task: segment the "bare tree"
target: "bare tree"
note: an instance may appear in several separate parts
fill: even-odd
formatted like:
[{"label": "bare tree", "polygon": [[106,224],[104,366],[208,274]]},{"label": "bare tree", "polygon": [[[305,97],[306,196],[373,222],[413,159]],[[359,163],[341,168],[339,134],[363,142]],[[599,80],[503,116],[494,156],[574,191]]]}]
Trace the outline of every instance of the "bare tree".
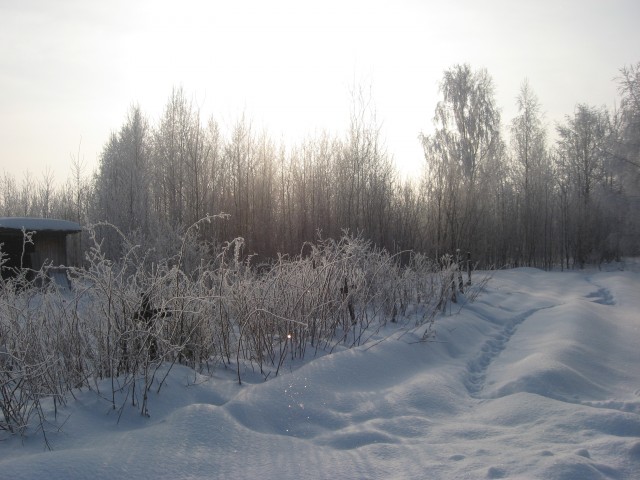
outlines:
[{"label": "bare tree", "polygon": [[613,155],[619,185],[625,200],[615,211],[621,216],[622,227],[618,236],[620,250],[629,255],[640,255],[640,220],[637,215],[632,213],[640,210],[640,62],[633,65],[623,67],[617,80],[619,93],[621,94],[620,108],[617,113],[616,124],[617,130],[616,141],[611,150]]},{"label": "bare tree", "polygon": [[52,170],[48,167],[44,171],[40,180],[37,185],[37,189],[35,197],[35,209],[38,215],[44,218],[48,218],[51,213],[55,187],[55,178]]},{"label": "bare tree", "polygon": [[353,101],[349,130],[336,166],[336,179],[339,186],[338,217],[343,228],[348,228],[355,232],[362,232],[380,246],[387,246],[388,242],[391,200],[395,179],[395,173],[391,158],[388,154],[381,135],[381,126],[378,121],[371,93],[360,88],[353,91]]},{"label": "bare tree", "polygon": [[435,133],[431,136],[422,136],[427,172],[425,190],[428,201],[434,208],[436,235],[436,253],[453,252],[459,248],[468,250],[476,240],[478,226],[477,222],[482,211],[480,186],[483,180],[497,173],[493,170],[498,163],[494,161],[501,152],[500,118],[493,94],[493,83],[486,70],[472,71],[470,65],[456,65],[445,72],[440,88],[443,98],[437,105],[434,119]]},{"label": "bare tree", "polygon": [[[96,187],[94,191],[94,205],[91,219],[96,222],[105,221],[109,222],[128,234],[136,231],[143,235],[149,234],[150,216],[149,185],[149,141],[148,124],[139,107],[134,105],[130,110],[126,121],[117,134],[113,133],[101,156],[96,178]],[[118,255],[120,246],[119,238],[109,234],[109,255]]]},{"label": "bare tree", "polygon": [[579,103],[573,116],[566,116],[566,124],[557,126],[558,136],[558,151],[561,169],[568,182],[568,206],[570,210],[567,220],[572,229],[570,233],[572,256],[576,265],[583,266],[594,255],[598,255],[603,233],[599,223],[599,204],[593,201],[596,188],[605,175],[607,149],[610,127],[608,112],[604,109],[599,109]]},{"label": "bare tree", "polygon": [[545,181],[544,174],[548,168],[546,146],[546,133],[543,127],[539,101],[526,79],[517,98],[518,116],[511,122],[511,149],[515,166],[516,181],[518,182],[519,200],[517,216],[518,230],[518,245],[522,261],[529,266],[538,265],[542,247],[540,236],[545,215],[543,198]]}]

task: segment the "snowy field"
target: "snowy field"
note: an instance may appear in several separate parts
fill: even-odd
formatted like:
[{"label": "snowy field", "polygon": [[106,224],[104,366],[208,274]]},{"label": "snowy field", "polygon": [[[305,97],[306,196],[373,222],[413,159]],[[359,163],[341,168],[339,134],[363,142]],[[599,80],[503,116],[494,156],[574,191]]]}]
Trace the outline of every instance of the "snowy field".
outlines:
[{"label": "snowy field", "polygon": [[47,426],[52,451],[46,451],[40,433],[0,442],[0,478],[13,479],[230,479],[391,479],[431,479],[538,478],[550,480],[640,479],[640,272],[634,271],[544,272],[532,269],[498,271],[475,302],[436,320],[436,335],[429,343],[419,342],[420,332],[404,333],[388,328],[377,342],[304,361],[265,381],[247,371],[240,386],[233,370],[216,369],[211,376],[198,376],[185,367],[174,366],[159,394],[152,392],[149,418],[142,417],[134,406],[124,410],[121,417],[93,392],[82,391],[58,412],[59,429]]}]

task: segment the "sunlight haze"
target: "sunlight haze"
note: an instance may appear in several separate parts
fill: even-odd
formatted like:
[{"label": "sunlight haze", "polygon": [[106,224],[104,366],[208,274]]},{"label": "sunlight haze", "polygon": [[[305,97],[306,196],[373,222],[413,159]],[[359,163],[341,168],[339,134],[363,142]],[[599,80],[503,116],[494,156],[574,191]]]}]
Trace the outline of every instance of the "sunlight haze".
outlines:
[{"label": "sunlight haze", "polygon": [[119,129],[131,104],[139,104],[152,125],[157,122],[173,87],[180,86],[200,109],[204,121],[211,116],[227,129],[243,114],[259,129],[266,129],[274,140],[291,144],[323,130],[342,135],[347,129],[353,87],[370,90],[388,150],[403,174],[413,175],[421,169],[422,155],[418,134],[430,131],[442,72],[455,63],[468,63],[474,68],[485,68],[494,80],[496,99],[502,111],[503,129],[515,114],[515,99],[523,80],[527,77],[545,112],[549,131],[580,102],[613,108],[617,95],[614,79],[621,67],[638,61],[640,4],[636,1],[588,2],[429,1],[359,2],[240,1],[236,2],[165,1],[107,2],[29,0],[18,2],[0,0],[0,40],[3,46],[0,65],[0,170],[21,178],[27,170],[37,178],[49,167],[59,182],[67,178],[72,155],[80,155],[91,172],[111,132]]}]

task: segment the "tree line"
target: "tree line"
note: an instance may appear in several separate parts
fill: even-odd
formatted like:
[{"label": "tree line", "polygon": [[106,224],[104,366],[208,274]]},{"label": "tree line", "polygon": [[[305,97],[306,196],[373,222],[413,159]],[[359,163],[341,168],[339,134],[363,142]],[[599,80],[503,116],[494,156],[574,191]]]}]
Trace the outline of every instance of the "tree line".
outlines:
[{"label": "tree line", "polygon": [[208,215],[226,214],[226,218],[203,224],[197,232],[202,245],[219,245],[241,236],[245,255],[255,256],[257,262],[302,253],[305,244],[321,238],[341,238],[347,230],[392,253],[414,250],[435,258],[466,251],[482,266],[578,267],[640,253],[640,63],[622,68],[615,79],[620,96],[616,110],[581,103],[556,126],[553,137],[547,131],[541,105],[532,87],[525,80],[517,98],[518,116],[503,125],[490,73],[465,64],[452,66],[443,75],[433,121],[434,133],[418,135],[424,151],[423,173],[417,178],[402,179],[386,147],[371,99],[361,90],[354,94],[348,129],[341,134],[320,133],[288,146],[275,140],[243,116],[227,131],[212,116],[207,120],[181,87],[173,89],[157,123],[151,123],[137,104],[131,107],[119,129],[113,131],[100,156],[96,170],[88,175],[78,155],[73,157],[69,179],[58,187],[49,169],[37,179],[27,175],[20,183],[7,172],[0,179],[0,216],[37,216],[70,219],[85,225],[107,223],[117,228],[100,229],[105,254],[118,259],[123,250],[123,235],[163,259],[173,255],[188,227]]}]

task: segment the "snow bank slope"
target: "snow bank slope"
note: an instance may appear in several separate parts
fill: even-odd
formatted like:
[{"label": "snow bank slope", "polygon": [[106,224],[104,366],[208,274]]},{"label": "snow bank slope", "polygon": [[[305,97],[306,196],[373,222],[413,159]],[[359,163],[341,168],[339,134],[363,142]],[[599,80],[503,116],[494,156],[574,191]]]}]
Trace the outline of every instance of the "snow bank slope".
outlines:
[{"label": "snow bank slope", "polygon": [[116,414],[92,393],[84,392],[58,416],[64,423],[59,433],[48,433],[54,451],[44,452],[41,438],[34,434],[22,445],[18,438],[0,444],[0,468],[3,478],[279,478],[413,478],[446,479],[457,478],[634,479],[640,471],[640,273],[546,273],[528,268],[496,273],[484,294],[460,313],[439,319],[435,341],[424,344],[412,335],[392,335],[380,343],[321,357],[269,381],[237,386],[232,372],[220,370],[209,380],[175,366],[160,394],[150,399],[151,419],[141,418],[133,409],[125,411],[118,424]]}]

